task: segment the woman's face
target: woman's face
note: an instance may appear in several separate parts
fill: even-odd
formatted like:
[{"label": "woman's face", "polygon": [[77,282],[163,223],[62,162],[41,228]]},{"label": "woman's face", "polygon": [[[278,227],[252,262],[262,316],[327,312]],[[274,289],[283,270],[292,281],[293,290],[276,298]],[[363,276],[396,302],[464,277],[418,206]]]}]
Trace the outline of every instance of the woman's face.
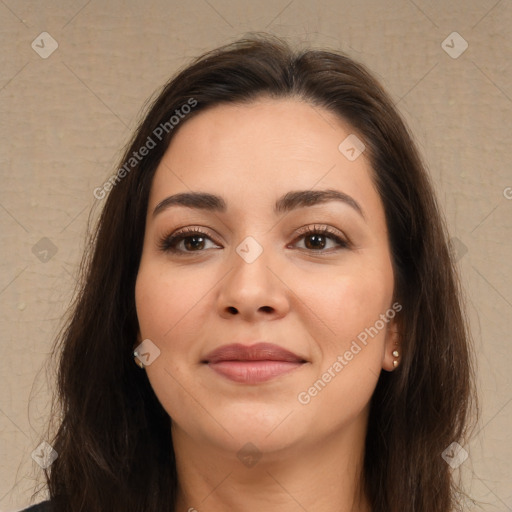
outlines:
[{"label": "woman's face", "polygon": [[[362,432],[367,422],[368,404],[382,369],[393,370],[394,317],[401,306],[393,302],[393,273],[383,207],[370,175],[371,169],[364,151],[359,157],[351,127],[327,111],[294,99],[262,99],[246,105],[221,105],[200,113],[180,126],[156,172],[150,194],[143,251],[136,286],[136,305],[140,329],[138,343],[145,341],[147,375],[159,400],[172,419],[174,442],[185,437],[197,443],[235,452],[250,442],[264,453],[316,444],[330,435],[342,435],[354,428]],[[184,238],[170,238],[185,231]],[[204,199],[195,194],[216,196]]]}]

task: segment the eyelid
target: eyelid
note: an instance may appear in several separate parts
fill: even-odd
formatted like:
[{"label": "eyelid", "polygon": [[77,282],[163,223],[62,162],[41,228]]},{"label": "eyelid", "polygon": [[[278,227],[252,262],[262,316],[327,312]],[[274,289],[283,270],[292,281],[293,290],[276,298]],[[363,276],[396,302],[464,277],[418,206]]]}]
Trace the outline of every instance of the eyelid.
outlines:
[{"label": "eyelid", "polygon": [[317,232],[329,234],[334,236],[338,236],[340,238],[347,239],[346,235],[340,230],[327,225],[319,224],[313,223],[315,224],[309,224],[305,226],[299,228],[295,231],[298,235],[302,235],[310,233],[315,233]]}]

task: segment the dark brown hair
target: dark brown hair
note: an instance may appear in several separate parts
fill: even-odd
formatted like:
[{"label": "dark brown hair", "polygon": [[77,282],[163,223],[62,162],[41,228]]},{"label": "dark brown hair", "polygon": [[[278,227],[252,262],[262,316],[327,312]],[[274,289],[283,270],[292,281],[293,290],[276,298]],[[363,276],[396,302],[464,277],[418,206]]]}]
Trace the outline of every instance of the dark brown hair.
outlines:
[{"label": "dark brown hair", "polygon": [[[134,291],[143,242],[149,193],[155,171],[177,129],[204,109],[224,103],[244,103],[262,97],[279,98],[296,97],[336,114],[349,123],[365,144],[375,183],[384,206],[395,275],[395,297],[403,307],[400,317],[402,359],[396,372],[382,371],[371,402],[364,463],[363,485],[373,512],[448,512],[454,509],[456,487],[450,468],[440,455],[454,440],[464,444],[474,401],[473,373],[469,347],[469,335],[461,304],[461,292],[445,228],[427,173],[406,127],[389,96],[362,65],[337,52],[314,50],[292,50],[283,40],[267,35],[254,35],[204,54],[178,73],[162,90],[138,127],[120,163],[126,169],[112,180],[96,230],[81,265],[81,285],[69,319],[54,347],[59,356],[58,389],[53,406],[58,429],[50,442],[59,455],[45,474],[55,512],[143,511],[158,512],[174,510],[177,482],[169,416],[158,401],[145,373],[136,368],[132,355],[138,327]],[[176,126],[162,131],[159,142],[139,161],[126,164],[155,131],[192,100],[197,102]]]}]

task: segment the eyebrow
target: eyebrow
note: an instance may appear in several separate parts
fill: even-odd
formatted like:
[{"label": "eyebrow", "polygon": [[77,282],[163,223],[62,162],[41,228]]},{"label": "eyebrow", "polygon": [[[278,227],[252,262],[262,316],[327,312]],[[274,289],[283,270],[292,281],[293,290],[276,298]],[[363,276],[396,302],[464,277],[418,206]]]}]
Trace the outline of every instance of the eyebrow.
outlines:
[{"label": "eyebrow", "polygon": [[[325,190],[313,190],[291,191],[280,197],[276,202],[274,206],[274,213],[277,215],[282,213],[286,213],[298,208],[309,207],[333,201],[341,202],[353,208],[364,220],[365,216],[363,210],[357,201],[350,196],[340,191],[332,189]],[[162,200],[155,208],[153,212],[153,217],[173,206],[180,206],[190,208],[222,213],[227,211],[227,205],[224,199],[218,195],[202,192],[189,192],[172,195]]]}]

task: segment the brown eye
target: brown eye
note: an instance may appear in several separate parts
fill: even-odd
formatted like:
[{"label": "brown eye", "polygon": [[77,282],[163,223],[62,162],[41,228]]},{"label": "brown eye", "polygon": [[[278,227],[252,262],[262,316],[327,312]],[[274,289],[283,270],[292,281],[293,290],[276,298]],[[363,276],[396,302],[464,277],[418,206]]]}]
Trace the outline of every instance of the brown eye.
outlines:
[{"label": "brown eye", "polygon": [[194,236],[182,237],[181,236],[181,241],[185,242],[184,243],[184,247],[185,247],[187,251],[189,250],[193,251],[199,249],[203,249],[205,244],[205,238],[199,235],[192,235]]},{"label": "brown eye", "polygon": [[313,250],[323,249],[326,245],[326,236],[322,234],[310,234],[312,235],[308,235],[304,238],[306,247],[309,249],[315,249]]},{"label": "brown eye", "polygon": [[205,247],[208,241],[213,242],[213,240],[207,235],[198,229],[187,228],[189,229],[179,231],[169,236],[166,236],[161,239],[159,243],[159,249],[164,252],[181,253],[183,254],[197,252],[202,252],[209,247]]},{"label": "brown eye", "polygon": [[[297,240],[303,239],[304,241],[305,249],[315,252],[330,252],[329,249],[344,248],[349,248],[349,243],[342,238],[336,233],[326,226],[322,227],[312,227],[310,226],[301,231],[301,235]],[[335,245],[327,248],[328,250],[323,251],[329,243],[330,240]]]}]

